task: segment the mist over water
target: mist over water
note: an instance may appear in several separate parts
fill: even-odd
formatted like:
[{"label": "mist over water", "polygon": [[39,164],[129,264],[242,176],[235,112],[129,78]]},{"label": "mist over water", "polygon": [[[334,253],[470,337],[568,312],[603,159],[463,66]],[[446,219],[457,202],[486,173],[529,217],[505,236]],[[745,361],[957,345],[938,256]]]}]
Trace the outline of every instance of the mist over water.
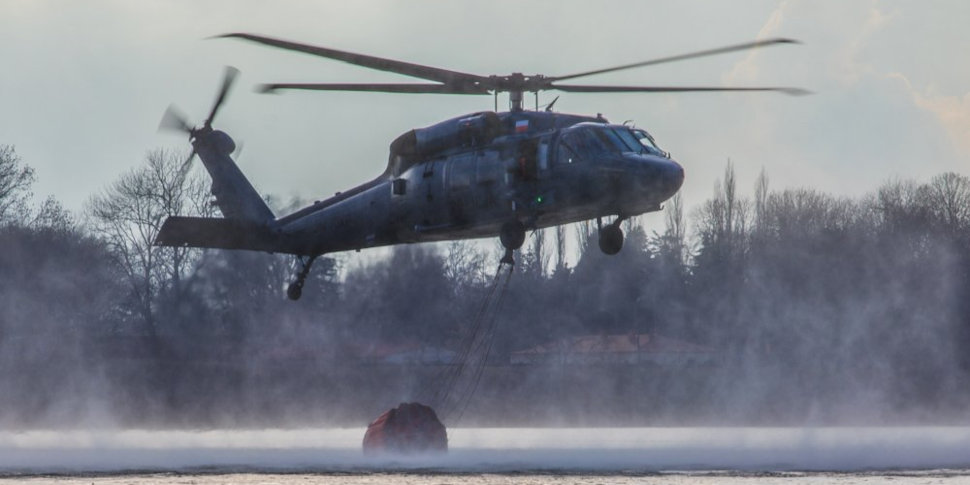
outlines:
[{"label": "mist over water", "polygon": [[[88,225],[75,224],[53,209],[43,218],[0,221],[0,472],[15,473],[188,469],[332,471],[433,469],[454,472],[480,471],[831,470],[970,468],[970,195],[970,178],[946,173],[926,183],[891,182],[869,197],[850,201],[805,189],[768,190],[766,179],[749,199],[738,194],[729,165],[712,198],[687,219],[674,201],[664,230],[629,221],[623,252],[611,258],[599,253],[592,224],[530,235],[495,319],[487,357],[462,417],[443,416],[452,443],[448,455],[365,459],[359,448],[365,424],[396,404],[432,395],[450,361],[423,357],[449,355],[475,326],[474,313],[488,293],[495,257],[482,245],[398,246],[387,257],[351,267],[328,256],[317,261],[300,302],[286,301],[283,288],[294,272],[291,259],[265,254],[152,247],[153,226],[123,217],[142,207],[159,222],[165,214],[205,215],[208,184],[177,178],[184,156],[153,152],[147,166],[129,173],[92,201]],[[579,254],[575,264],[566,264],[567,238]],[[166,191],[139,190],[161,181]],[[185,193],[185,199],[158,198],[171,193]]]},{"label": "mist over water", "polygon": [[301,472],[434,471],[443,473],[588,472],[596,473],[725,470],[749,472],[786,470],[856,472],[865,470],[970,468],[970,428],[904,428],[555,428],[457,428],[449,430],[450,452],[440,455],[365,457],[360,450],[362,428],[229,431],[38,431],[19,433],[0,433],[0,473],[59,473],[144,471],[273,472]]}]

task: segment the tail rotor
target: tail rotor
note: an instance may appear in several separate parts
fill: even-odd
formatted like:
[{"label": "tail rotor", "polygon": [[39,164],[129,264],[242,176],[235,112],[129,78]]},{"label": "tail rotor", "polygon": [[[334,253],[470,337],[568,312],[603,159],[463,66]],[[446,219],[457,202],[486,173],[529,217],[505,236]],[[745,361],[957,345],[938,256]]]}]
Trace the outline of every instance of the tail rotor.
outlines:
[{"label": "tail rotor", "polygon": [[[193,127],[187,120],[187,116],[173,104],[167,108],[158,126],[158,131],[174,131],[188,134],[191,143],[198,137],[212,131],[212,122],[225,100],[240,71],[232,66],[226,66],[224,72],[222,83],[208,116],[201,127]],[[184,179],[191,167],[191,162],[197,153],[194,147],[180,169],[180,180]]]},{"label": "tail rotor", "polygon": [[232,85],[239,74],[239,70],[231,66],[226,66],[225,68],[223,80],[219,93],[207,119],[205,120],[204,127],[211,128],[211,124],[214,118],[225,99]]},{"label": "tail rotor", "polygon": [[189,125],[184,114],[172,103],[166,110],[159,124],[158,129],[160,131],[177,131],[189,134],[193,131],[193,127]]}]

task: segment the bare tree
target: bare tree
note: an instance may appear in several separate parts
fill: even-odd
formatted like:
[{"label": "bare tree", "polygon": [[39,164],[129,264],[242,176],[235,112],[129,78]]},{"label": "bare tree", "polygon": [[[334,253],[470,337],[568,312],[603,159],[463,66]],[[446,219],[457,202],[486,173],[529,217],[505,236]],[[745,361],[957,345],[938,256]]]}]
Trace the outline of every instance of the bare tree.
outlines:
[{"label": "bare tree", "polygon": [[123,175],[100,194],[91,198],[87,208],[94,232],[104,240],[115,256],[126,277],[136,311],[152,336],[156,334],[155,310],[156,298],[162,290],[177,295],[181,290],[181,280],[198,254],[197,249],[156,247],[153,243],[165,219],[173,215],[205,215],[212,210],[207,203],[208,195],[205,181],[197,177],[186,177],[182,171],[184,154],[159,149],[148,153],[145,165],[135,168]]},{"label": "bare tree", "polygon": [[947,172],[934,177],[927,186],[929,202],[940,221],[951,230],[966,229],[970,224],[970,178],[951,172]]},{"label": "bare tree", "polygon": [[755,203],[755,219],[754,223],[756,232],[763,233],[767,224],[767,204],[769,193],[769,187],[768,178],[765,170],[763,166],[755,183],[754,205]]},{"label": "bare tree", "polygon": [[66,210],[61,203],[52,196],[49,196],[37,209],[31,216],[30,225],[33,229],[42,230],[67,231],[77,229],[77,225],[75,220],[71,213]]},{"label": "bare tree", "polygon": [[549,261],[549,254],[546,248],[545,239],[545,230],[540,229],[533,231],[531,240],[529,253],[525,255],[523,263],[526,269],[531,272],[537,277],[543,277]]},{"label": "bare tree", "polygon": [[30,189],[35,179],[34,170],[30,167],[23,164],[12,145],[0,145],[0,225],[15,222],[23,222],[27,216],[27,200],[31,197]]},{"label": "bare tree", "polygon": [[745,242],[750,204],[748,200],[737,195],[735,174],[732,163],[729,159],[725,169],[723,185],[720,180],[715,182],[713,198],[708,200],[695,214],[696,223],[701,242],[707,249],[737,256],[745,252]]},{"label": "bare tree", "polygon": [[450,281],[457,293],[471,288],[482,286],[487,283],[486,264],[487,256],[485,252],[476,246],[474,242],[466,240],[459,240],[448,243],[446,251],[444,269],[446,278]]},{"label": "bare tree", "polygon": [[560,224],[555,227],[556,261],[556,265],[554,269],[554,274],[566,269],[566,231],[564,225]]},{"label": "bare tree", "polygon": [[722,199],[724,203],[725,217],[725,223],[728,233],[732,232],[735,212],[736,192],[736,177],[731,160],[728,159],[725,169],[723,191],[723,195]]},{"label": "bare tree", "polygon": [[589,249],[590,243],[596,231],[596,223],[591,220],[584,220],[586,221],[581,221],[574,225],[579,256],[586,254]]},{"label": "bare tree", "polygon": [[679,191],[668,202],[665,213],[665,232],[663,236],[664,244],[671,253],[677,255],[677,261],[682,265],[686,263],[689,256],[686,240],[686,226],[682,196]]}]

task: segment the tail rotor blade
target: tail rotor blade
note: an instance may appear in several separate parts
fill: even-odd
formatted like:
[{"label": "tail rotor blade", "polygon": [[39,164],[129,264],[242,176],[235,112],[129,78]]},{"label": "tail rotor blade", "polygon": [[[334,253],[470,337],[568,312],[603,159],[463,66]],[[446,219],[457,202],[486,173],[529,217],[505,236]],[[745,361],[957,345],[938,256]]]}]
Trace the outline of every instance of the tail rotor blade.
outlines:
[{"label": "tail rotor blade", "polygon": [[178,176],[179,186],[185,180],[191,168],[191,163],[196,154],[194,147],[189,155],[180,167]]},{"label": "tail rotor blade", "polygon": [[225,99],[232,85],[239,74],[239,70],[231,66],[226,66],[223,82],[211,111],[205,122],[206,126],[210,126],[214,118]]},{"label": "tail rotor blade", "polygon": [[169,106],[163,115],[158,128],[159,130],[176,131],[191,133],[193,128],[189,125],[183,113],[176,108],[174,104]]}]

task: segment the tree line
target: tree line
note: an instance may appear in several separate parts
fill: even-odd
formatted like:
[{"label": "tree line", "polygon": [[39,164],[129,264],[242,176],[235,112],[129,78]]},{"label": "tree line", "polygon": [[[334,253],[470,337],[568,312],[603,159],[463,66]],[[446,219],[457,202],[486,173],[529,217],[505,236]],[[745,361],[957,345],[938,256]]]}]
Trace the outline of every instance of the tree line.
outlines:
[{"label": "tree line", "polygon": [[[863,198],[838,197],[810,188],[772,188],[764,171],[745,196],[729,162],[709,198],[690,212],[679,195],[667,203],[664,227],[646,227],[636,218],[625,222],[626,242],[620,254],[608,257],[599,251],[592,222],[537,231],[527,238],[501,308],[491,363],[506,366],[511,352],[573,336],[630,334],[660,335],[706,346],[718,355],[717,362],[698,369],[640,368],[610,369],[603,374],[650,376],[636,394],[616,393],[624,399],[643,399],[669,410],[702,408],[729,421],[773,417],[784,422],[829,421],[875,414],[921,419],[966,420],[970,391],[970,177],[952,172],[923,181],[890,180]],[[70,214],[52,197],[33,207],[34,172],[9,145],[0,145],[0,389],[0,424],[56,423],[107,415],[132,424],[154,420],[218,424],[227,405],[251,418],[282,411],[265,394],[285,395],[293,407],[303,394],[336,407],[353,407],[387,382],[386,368],[362,365],[362,357],[397,348],[455,349],[474,323],[472,316],[488,290],[502,249],[495,243],[467,242],[393,247],[380,259],[336,255],[319,258],[299,302],[287,301],[284,288],[295,270],[291,258],[260,253],[154,247],[151,242],[169,215],[216,216],[205,177],[182,171],[183,153],[158,150],[89,199],[82,214]],[[483,399],[501,399],[503,384],[483,388]],[[507,375],[541,375],[551,369],[502,370]],[[327,401],[327,387],[343,390],[340,399]],[[295,205],[268,198],[280,213]]]}]

